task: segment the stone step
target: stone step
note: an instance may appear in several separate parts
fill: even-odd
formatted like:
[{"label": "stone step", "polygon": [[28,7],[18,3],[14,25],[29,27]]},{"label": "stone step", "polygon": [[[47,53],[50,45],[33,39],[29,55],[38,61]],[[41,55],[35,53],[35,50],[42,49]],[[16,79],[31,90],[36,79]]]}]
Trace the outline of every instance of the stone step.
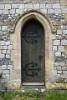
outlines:
[{"label": "stone step", "polygon": [[29,90],[33,90],[37,91],[42,92],[46,90],[45,86],[23,86],[21,87],[21,91],[24,91],[22,92]]}]

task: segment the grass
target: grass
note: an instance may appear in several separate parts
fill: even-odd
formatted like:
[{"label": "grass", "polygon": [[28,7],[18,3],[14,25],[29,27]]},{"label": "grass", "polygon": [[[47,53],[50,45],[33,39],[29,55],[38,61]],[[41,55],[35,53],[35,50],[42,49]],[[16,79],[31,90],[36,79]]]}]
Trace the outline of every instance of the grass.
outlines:
[{"label": "grass", "polygon": [[43,100],[67,100],[67,93],[58,92],[54,92],[52,93],[51,93],[48,95],[46,99]]},{"label": "grass", "polygon": [[41,92],[35,91],[31,91],[19,92],[21,91],[9,92],[4,95],[6,96],[0,96],[0,100],[67,100],[67,91],[63,91],[59,90],[61,91],[57,90],[53,90],[55,91],[47,91]]}]

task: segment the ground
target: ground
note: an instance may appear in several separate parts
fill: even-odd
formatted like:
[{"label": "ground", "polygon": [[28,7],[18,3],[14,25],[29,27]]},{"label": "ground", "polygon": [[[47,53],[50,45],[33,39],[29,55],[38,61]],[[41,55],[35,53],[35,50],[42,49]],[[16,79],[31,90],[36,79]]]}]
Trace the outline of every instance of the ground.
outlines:
[{"label": "ground", "polygon": [[20,91],[10,91],[6,93],[5,94],[4,96],[2,92],[0,92],[0,100],[67,100],[67,90],[48,90],[47,92],[47,90],[43,92],[39,91],[33,91],[29,90],[24,92]]}]

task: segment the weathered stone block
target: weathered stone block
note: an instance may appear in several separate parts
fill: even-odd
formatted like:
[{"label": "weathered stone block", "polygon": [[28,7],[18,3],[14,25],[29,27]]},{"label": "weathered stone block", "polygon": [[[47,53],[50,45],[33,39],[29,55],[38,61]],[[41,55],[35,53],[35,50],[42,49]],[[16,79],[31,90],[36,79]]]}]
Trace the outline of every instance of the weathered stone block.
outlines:
[{"label": "weathered stone block", "polygon": [[56,35],[56,39],[61,40],[62,38],[62,36],[60,35]]},{"label": "weathered stone block", "polygon": [[60,71],[57,71],[58,74],[62,74],[64,72]]},{"label": "weathered stone block", "polygon": [[67,75],[67,71],[62,71],[64,72],[62,73]]},{"label": "weathered stone block", "polygon": [[45,14],[47,14],[47,9],[40,9],[42,13],[43,12]]},{"label": "weathered stone block", "polygon": [[[2,74],[2,69],[0,69],[0,74]],[[1,67],[1,66],[0,65],[0,67]]]},{"label": "weathered stone block", "polygon": [[2,26],[2,30],[4,31],[7,30],[8,26]]},{"label": "weathered stone block", "polygon": [[40,3],[40,8],[43,9],[45,8],[45,4],[44,3]]},{"label": "weathered stone block", "polygon": [[59,0],[51,0],[51,3],[55,3],[53,4],[58,3],[59,3]]},{"label": "weathered stone block", "polygon": [[2,65],[2,69],[7,69],[7,65]]},{"label": "weathered stone block", "polygon": [[8,65],[8,69],[12,70],[13,66],[12,65]]},{"label": "weathered stone block", "polygon": [[67,13],[67,9],[65,8],[66,9],[62,9],[62,13]]},{"label": "weathered stone block", "polygon": [[52,8],[52,4],[46,4],[46,8]]},{"label": "weathered stone block", "polygon": [[55,56],[55,62],[59,62],[58,63],[65,61],[65,57],[61,56],[62,57],[57,56],[56,58]]},{"label": "weathered stone block", "polygon": [[66,5],[67,4],[67,0],[60,0],[61,4],[62,5]]},{"label": "weathered stone block", "polygon": [[13,45],[9,45],[8,48],[9,50],[13,49]]},{"label": "weathered stone block", "polygon": [[33,4],[33,8],[35,9],[39,9],[39,3],[35,3],[37,4]]},{"label": "weathered stone block", "polygon": [[56,3],[51,5],[53,6],[51,7],[56,8],[60,8],[60,3]]},{"label": "weathered stone block", "polygon": [[15,9],[11,9],[10,12],[10,14],[15,14]]},{"label": "weathered stone block", "polygon": [[5,41],[1,41],[1,43],[0,41],[1,45],[5,45]]},{"label": "weathered stone block", "polygon": [[0,58],[4,58],[5,55],[4,54],[0,54]]},{"label": "weathered stone block", "polygon": [[61,13],[61,9],[54,9],[54,13],[56,14],[60,14]]},{"label": "weathered stone block", "polygon": [[1,51],[3,48],[2,44],[0,47]]},{"label": "weathered stone block", "polygon": [[15,8],[19,8],[20,4],[12,4],[12,8],[14,9]]},{"label": "weathered stone block", "polygon": [[19,7],[19,9],[24,9],[24,4],[20,4]]},{"label": "weathered stone block", "polygon": [[63,34],[67,34],[67,30],[63,30]]},{"label": "weathered stone block", "polygon": [[65,66],[65,62],[60,62],[60,66]]},{"label": "weathered stone block", "polygon": [[10,76],[9,78],[9,74],[6,74],[6,79],[9,80]]},{"label": "weathered stone block", "polygon": [[1,27],[0,25],[0,29],[1,31]]},{"label": "weathered stone block", "polygon": [[62,52],[65,51],[64,48],[64,46],[58,46],[58,51]]},{"label": "weathered stone block", "polygon": [[55,52],[55,56],[61,56],[61,52]]},{"label": "weathered stone block", "polygon": [[2,45],[2,49],[5,49],[6,51],[7,47],[5,44],[3,47]]},{"label": "weathered stone block", "polygon": [[10,45],[10,41],[6,41],[5,44],[6,45]]},{"label": "weathered stone block", "polygon": [[18,13],[14,15],[25,13],[24,12],[24,9],[16,9],[16,13]]},{"label": "weathered stone block", "polygon": [[61,45],[67,45],[67,40],[61,40]]},{"label": "weathered stone block", "polygon": [[[5,58],[5,55],[3,53],[4,57],[2,58],[0,57],[0,66],[2,66],[2,65],[7,65],[11,63],[11,60],[9,58]],[[0,56],[2,56],[0,55]]]},{"label": "weathered stone block", "polygon": [[10,54],[11,50],[7,50],[7,54]]},{"label": "weathered stone block", "polygon": [[54,40],[53,43],[53,45],[60,45],[60,40]]},{"label": "weathered stone block", "polygon": [[63,67],[62,68],[63,71],[67,71],[67,67],[65,66]]},{"label": "weathered stone block", "polygon": [[[25,6],[25,9],[33,8],[33,4],[25,4],[24,8]],[[37,6],[38,6],[38,5],[37,4]]]},{"label": "weathered stone block", "polygon": [[61,29],[64,30],[66,29],[66,26],[61,25]]},{"label": "weathered stone block", "polygon": [[10,55],[8,54],[6,54],[6,58],[10,58]]},{"label": "weathered stone block", "polygon": [[62,30],[57,30],[57,34],[62,34]]},{"label": "weathered stone block", "polygon": [[65,27],[67,30],[67,25]]},{"label": "weathered stone block", "polygon": [[4,9],[4,4],[0,4],[0,9]]},{"label": "weathered stone block", "polygon": [[52,8],[48,9],[48,14],[54,13],[54,9],[50,9]]},{"label": "weathered stone block", "polygon": [[60,71],[62,70],[61,66],[57,66],[57,70]]},{"label": "weathered stone block", "polygon": [[11,9],[11,4],[5,4],[5,9]]},{"label": "weathered stone block", "polygon": [[[62,83],[63,84],[65,80],[65,78],[62,78],[58,77],[60,78],[56,80],[56,83]],[[62,89],[62,84],[61,87]],[[61,75],[62,77],[62,74]]]},{"label": "weathered stone block", "polygon": [[9,14],[9,10],[5,9],[3,11],[2,9],[2,14]]},{"label": "weathered stone block", "polygon": [[6,54],[7,50],[1,50],[1,53]]},{"label": "weathered stone block", "polygon": [[64,45],[65,51],[63,54],[67,57],[67,44],[65,47]]},{"label": "weathered stone block", "polygon": [[19,14],[20,14],[21,9],[16,9],[16,13]]},{"label": "weathered stone block", "polygon": [[65,83],[67,83],[67,77],[65,80]]},{"label": "weathered stone block", "polygon": [[3,70],[3,74],[9,74],[10,71],[6,69],[7,70]]},{"label": "weathered stone block", "polygon": [[3,74],[3,78],[8,81],[9,79],[9,74]]},{"label": "weathered stone block", "polygon": [[[0,40],[3,41],[8,41],[10,38],[9,34],[5,34],[8,32],[4,31],[5,33],[0,35]],[[1,33],[2,33],[2,32],[1,31]]]},{"label": "weathered stone block", "polygon": [[67,13],[64,14],[65,21],[67,21]]},{"label": "weathered stone block", "polygon": [[57,62],[54,63],[55,66],[59,66],[60,64]]},{"label": "weathered stone block", "polygon": [[57,51],[57,46],[53,46],[53,50],[56,51]]},{"label": "weathered stone block", "polygon": [[2,14],[2,10],[0,10],[0,14]]}]

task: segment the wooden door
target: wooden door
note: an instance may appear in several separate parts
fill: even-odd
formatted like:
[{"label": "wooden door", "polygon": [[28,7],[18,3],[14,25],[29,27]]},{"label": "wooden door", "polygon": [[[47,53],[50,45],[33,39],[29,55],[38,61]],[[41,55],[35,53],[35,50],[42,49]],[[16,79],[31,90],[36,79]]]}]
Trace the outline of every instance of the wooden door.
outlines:
[{"label": "wooden door", "polygon": [[45,51],[44,47],[45,49],[44,42],[44,30],[42,26],[39,22],[34,19],[29,20],[27,23],[26,23],[22,29],[21,34],[21,68],[22,72],[21,70],[22,83],[35,83],[33,84],[38,83],[44,83],[44,61],[45,63],[44,56],[44,49]]}]

